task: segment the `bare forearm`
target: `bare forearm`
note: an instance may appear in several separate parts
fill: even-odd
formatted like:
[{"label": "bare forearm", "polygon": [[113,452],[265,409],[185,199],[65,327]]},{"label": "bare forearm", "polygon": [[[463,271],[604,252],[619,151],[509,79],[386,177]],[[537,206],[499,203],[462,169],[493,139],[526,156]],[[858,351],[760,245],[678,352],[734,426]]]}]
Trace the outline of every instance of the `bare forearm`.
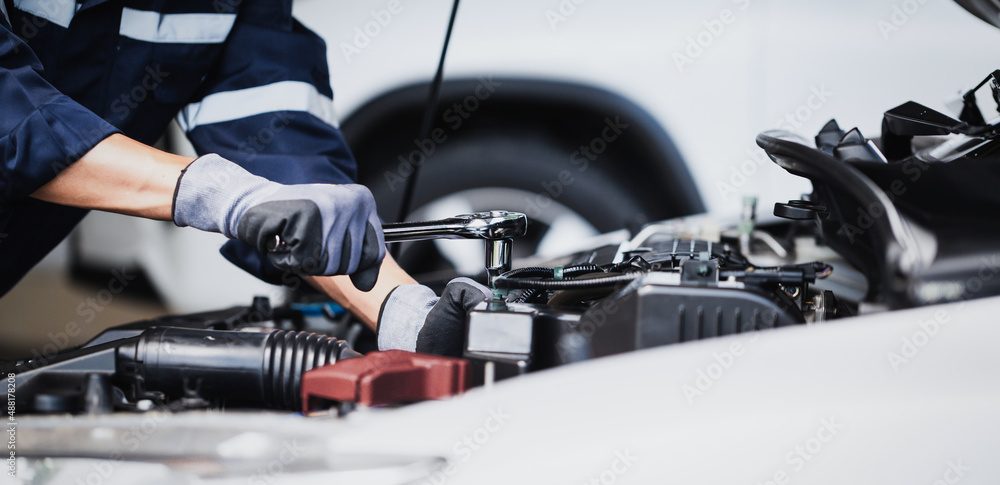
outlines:
[{"label": "bare forearm", "polygon": [[355,288],[348,276],[318,277],[305,277],[309,283],[332,298],[374,330],[376,328],[379,311],[383,302],[391,291],[399,285],[417,283],[387,254],[381,266],[377,283],[371,291],[363,292]]},{"label": "bare forearm", "polygon": [[[69,206],[107,211],[161,220],[170,220],[174,192],[180,172],[195,159],[169,154],[145,145],[121,135],[113,135],[100,143],[78,161],[64,170],[54,179],[31,195],[37,199]],[[376,327],[379,310],[387,295],[398,285],[416,283],[388,255],[382,263],[377,284],[371,291],[363,292],[355,288],[348,276],[318,277],[305,277],[308,282],[330,296],[372,328]]]},{"label": "bare forearm", "polygon": [[180,172],[194,159],[166,153],[133,140],[118,133],[105,139],[75,163],[66,168],[54,179],[31,195],[37,199],[69,206],[107,211],[161,220],[170,220],[173,194]]}]

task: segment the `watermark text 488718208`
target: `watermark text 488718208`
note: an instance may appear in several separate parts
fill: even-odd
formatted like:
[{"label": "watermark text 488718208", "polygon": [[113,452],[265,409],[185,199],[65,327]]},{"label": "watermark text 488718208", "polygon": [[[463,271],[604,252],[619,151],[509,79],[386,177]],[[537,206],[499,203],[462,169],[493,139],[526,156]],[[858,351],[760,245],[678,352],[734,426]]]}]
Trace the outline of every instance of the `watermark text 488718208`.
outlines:
[{"label": "watermark text 488718208", "polygon": [[5,461],[5,469],[7,477],[16,477],[16,445],[17,431],[15,395],[16,389],[16,382],[14,374],[8,374],[6,382],[7,400],[7,415],[6,438],[8,455]]}]

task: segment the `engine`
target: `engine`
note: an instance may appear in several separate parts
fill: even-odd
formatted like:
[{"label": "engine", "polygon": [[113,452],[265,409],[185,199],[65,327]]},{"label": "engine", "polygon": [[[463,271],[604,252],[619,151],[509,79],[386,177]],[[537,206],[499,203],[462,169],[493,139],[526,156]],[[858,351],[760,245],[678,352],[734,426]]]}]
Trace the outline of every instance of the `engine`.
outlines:
[{"label": "engine", "polygon": [[739,249],[739,236],[721,237],[717,241],[687,237],[678,229],[684,221],[647,227],[632,240],[564,258],[565,264],[521,268],[509,271],[494,281],[497,297],[478,306],[469,314],[465,358],[495,366],[500,377],[646,348],[832,319],[852,314],[849,306],[839,303],[832,291],[813,288],[816,281],[831,275],[833,267],[820,261],[768,266],[754,265]]},{"label": "engine", "polygon": [[[405,357],[377,366],[376,374],[439,379],[455,384],[444,394],[461,392],[469,386],[604,356],[663,345],[833,319],[852,313],[830,290],[816,289],[815,282],[830,275],[834,268],[820,261],[756,266],[739,248],[760,245],[754,238],[775,239],[758,229],[706,238],[695,237],[697,222],[689,219],[649,226],[634,238],[537,265],[514,268],[493,277],[494,297],[469,312],[463,359],[418,362]],[[259,297],[251,306],[194,315],[172,316],[111,328],[79,348],[55,356],[18,363],[4,370],[18,375],[18,409],[33,413],[99,413],[156,409],[182,410],[223,406],[301,410],[336,404],[340,391],[320,390],[314,399],[304,398],[304,384],[311,371],[345,359],[367,359],[351,348],[374,350],[361,325],[319,303],[272,308],[267,300]],[[399,394],[397,381],[371,391],[384,396],[382,404],[426,399],[425,388]],[[454,380],[454,361],[460,361],[464,379]],[[356,386],[347,378],[344,389]]]}]

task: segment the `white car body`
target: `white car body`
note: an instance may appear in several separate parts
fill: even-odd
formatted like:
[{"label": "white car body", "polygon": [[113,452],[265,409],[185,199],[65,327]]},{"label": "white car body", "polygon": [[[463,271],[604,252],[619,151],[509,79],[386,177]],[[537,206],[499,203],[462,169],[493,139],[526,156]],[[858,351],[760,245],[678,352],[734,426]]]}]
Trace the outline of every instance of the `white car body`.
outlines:
[{"label": "white car body", "polygon": [[[18,476],[22,483],[75,483],[101,479],[101,483],[254,484],[369,483],[389,484],[616,483],[881,484],[888,483],[967,484],[994,483],[1000,472],[1000,419],[997,381],[1000,376],[1000,354],[994,351],[1000,328],[991,321],[999,300],[995,298],[932,306],[829,323],[735,335],[606,357],[505,380],[445,401],[424,402],[395,409],[361,409],[341,418],[241,412],[118,414],[91,417],[33,416],[18,418],[18,449],[33,450],[35,458],[18,458]],[[54,458],[38,458],[38,449]]]},{"label": "white car body", "polygon": [[[785,129],[810,138],[833,116],[842,121],[845,129],[858,125],[866,136],[879,136],[882,111],[913,99],[947,113],[946,103],[997,67],[992,58],[961,51],[961,46],[988,46],[1000,43],[1000,31],[980,21],[953,2],[881,1],[854,0],[834,3],[761,0],[721,0],[697,2],[571,0],[523,1],[461,3],[446,64],[446,78],[511,77],[564,81],[598,87],[624,96],[650,112],[679,147],[710,213],[736,215],[742,194],[762,197],[762,207],[800,195],[809,186],[795,182],[765,159],[753,139],[764,130]],[[337,111],[344,120],[365,103],[398,86],[430,79],[439,56],[451,1],[420,2],[378,0],[358,2],[298,1],[296,17],[326,38]],[[400,5],[384,27],[377,22],[391,2]],[[755,167],[740,167],[748,159]]]}]

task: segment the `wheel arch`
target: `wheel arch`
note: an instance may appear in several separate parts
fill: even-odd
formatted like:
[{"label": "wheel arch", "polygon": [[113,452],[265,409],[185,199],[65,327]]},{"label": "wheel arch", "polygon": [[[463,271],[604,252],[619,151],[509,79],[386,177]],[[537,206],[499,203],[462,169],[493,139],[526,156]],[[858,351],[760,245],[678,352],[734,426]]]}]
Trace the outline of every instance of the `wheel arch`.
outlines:
[{"label": "wheel arch", "polygon": [[[638,104],[616,93],[591,86],[565,82],[516,78],[467,78],[445,81],[442,85],[439,109],[435,116],[436,126],[445,130],[449,138],[479,136],[485,133],[527,134],[543,137],[566,149],[567,160],[576,146],[585,144],[600,133],[606,119],[618,117],[629,126],[622,135],[627,141],[607,144],[606,152],[616,160],[631,161],[616,169],[643,194],[655,194],[657,199],[644,201],[647,207],[652,207],[651,220],[704,212],[705,206],[688,169],[676,146],[662,125]],[[367,184],[377,180],[378,173],[414,149],[429,90],[429,83],[423,82],[397,88],[370,99],[343,122],[341,128],[358,161],[359,179]],[[447,117],[449,107],[467,100],[476,93],[485,94],[487,82],[494,87],[456,128],[454,115]]]}]

